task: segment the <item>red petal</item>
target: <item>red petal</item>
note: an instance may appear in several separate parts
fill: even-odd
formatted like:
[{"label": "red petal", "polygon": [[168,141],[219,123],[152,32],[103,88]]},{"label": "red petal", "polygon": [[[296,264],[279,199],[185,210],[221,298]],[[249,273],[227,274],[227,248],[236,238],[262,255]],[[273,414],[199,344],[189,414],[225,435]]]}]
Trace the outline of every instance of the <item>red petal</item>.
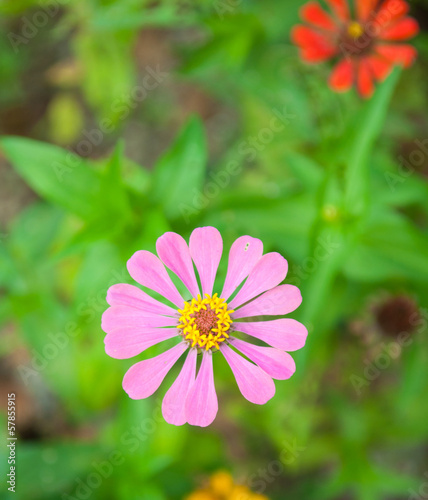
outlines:
[{"label": "red petal", "polygon": [[406,1],[402,0],[385,0],[381,5],[377,14],[374,20],[377,23],[382,26],[386,26],[402,17],[406,15],[409,10],[409,6]]},{"label": "red petal", "polygon": [[329,59],[336,54],[336,50],[323,49],[316,47],[304,47],[306,48],[301,48],[300,53],[301,58],[306,62],[311,63],[316,63],[325,61]]},{"label": "red petal", "polygon": [[374,12],[374,10],[378,1],[379,0],[357,0],[356,3],[357,12],[357,16],[358,20],[363,21],[367,21]]},{"label": "red petal", "polygon": [[354,75],[354,71],[353,62],[349,59],[342,59],[334,68],[330,76],[329,82],[330,86],[334,91],[338,92],[342,92],[346,91],[350,89],[353,83]]},{"label": "red petal", "polygon": [[336,54],[337,49],[328,39],[325,35],[318,31],[302,25],[296,25],[291,32],[291,38],[294,43],[301,48],[301,55],[302,59],[308,62],[318,62],[326,60]]},{"label": "red petal", "polygon": [[379,37],[380,39],[385,40],[405,40],[414,36],[419,32],[419,26],[416,20],[410,17],[407,17],[400,20],[399,21],[383,30]]},{"label": "red petal", "polygon": [[393,63],[399,64],[407,67],[411,65],[414,61],[417,55],[417,51],[413,46],[404,44],[380,44],[376,46],[376,52],[384,58]]},{"label": "red petal", "polygon": [[328,5],[336,16],[342,21],[348,21],[350,16],[349,14],[349,10],[348,5],[346,0],[326,0]]},{"label": "red petal", "polygon": [[388,76],[391,71],[392,67],[392,62],[388,61],[381,57],[377,55],[372,55],[367,58],[369,63],[371,71],[373,75],[377,81],[382,81]]},{"label": "red petal", "polygon": [[302,25],[298,25],[292,28],[291,35],[291,39],[293,43],[300,47],[319,47],[332,46],[328,39],[326,35],[322,33],[315,29]]},{"label": "red petal", "polygon": [[370,65],[366,59],[361,59],[357,71],[357,88],[360,95],[364,98],[369,98],[373,94],[374,88],[373,78],[371,72]]},{"label": "red petal", "polygon": [[300,13],[302,19],[308,23],[313,25],[319,28],[327,30],[337,30],[337,27],[330,16],[326,13],[316,1],[310,1],[301,8]]}]

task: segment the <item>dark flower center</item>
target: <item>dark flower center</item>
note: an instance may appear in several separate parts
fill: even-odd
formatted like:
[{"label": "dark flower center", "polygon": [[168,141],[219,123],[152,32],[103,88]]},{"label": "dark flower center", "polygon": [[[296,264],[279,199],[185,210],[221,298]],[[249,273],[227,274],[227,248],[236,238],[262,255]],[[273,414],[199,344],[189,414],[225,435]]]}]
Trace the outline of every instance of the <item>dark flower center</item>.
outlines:
[{"label": "dark flower center", "polygon": [[218,318],[215,312],[208,305],[206,310],[202,309],[194,314],[196,326],[200,333],[209,334],[213,328],[217,325]]},{"label": "dark flower center", "polygon": [[220,344],[229,338],[229,331],[232,321],[229,315],[235,311],[228,310],[228,306],[224,299],[220,298],[217,293],[212,296],[206,294],[203,300],[200,295],[189,302],[185,302],[183,309],[177,311],[180,315],[178,327],[183,337],[193,347],[209,350],[214,348],[219,349]]},{"label": "dark flower center", "polygon": [[346,57],[358,58],[363,57],[372,51],[376,39],[374,35],[368,27],[352,20],[348,25],[344,26],[339,36],[339,47]]},{"label": "dark flower center", "polygon": [[394,337],[404,332],[411,334],[416,328],[420,319],[420,313],[417,305],[410,297],[403,295],[393,296],[376,307],[375,312],[376,321],[382,332],[386,335]]}]

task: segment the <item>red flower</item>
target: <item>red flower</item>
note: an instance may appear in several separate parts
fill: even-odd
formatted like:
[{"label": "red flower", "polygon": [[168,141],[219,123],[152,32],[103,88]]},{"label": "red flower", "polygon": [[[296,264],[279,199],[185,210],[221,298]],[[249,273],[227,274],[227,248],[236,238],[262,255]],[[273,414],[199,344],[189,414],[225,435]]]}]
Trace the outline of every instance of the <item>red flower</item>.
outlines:
[{"label": "red flower", "polygon": [[418,22],[407,15],[409,7],[405,0],[354,0],[355,12],[351,13],[348,0],[325,0],[331,11],[327,12],[315,1],[310,1],[301,8],[301,19],[308,24],[295,26],[291,35],[292,41],[299,47],[301,57],[305,62],[316,63],[333,58],[339,58],[330,76],[329,83],[332,89],[338,92],[348,91],[354,84],[362,97],[370,97],[374,90],[374,81],[384,81],[394,65],[399,64],[405,67],[411,65],[416,56],[416,49],[410,45],[397,43],[415,36],[419,31]]}]

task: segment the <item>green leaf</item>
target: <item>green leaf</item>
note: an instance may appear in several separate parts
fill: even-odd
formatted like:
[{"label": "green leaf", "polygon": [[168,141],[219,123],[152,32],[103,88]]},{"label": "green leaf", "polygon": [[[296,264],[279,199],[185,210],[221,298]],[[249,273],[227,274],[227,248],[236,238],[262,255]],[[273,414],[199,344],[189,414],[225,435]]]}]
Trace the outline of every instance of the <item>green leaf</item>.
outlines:
[{"label": "green leaf", "polygon": [[[23,474],[20,486],[21,498],[47,498],[55,492],[55,497],[60,498],[60,492],[74,489],[80,483],[76,482],[85,479],[89,472],[94,470],[91,464],[95,462],[99,463],[104,457],[101,449],[96,444],[73,442],[58,441],[44,444],[29,444],[23,443],[18,460],[18,464],[22,469]],[[49,478],[49,481],[44,481],[40,478]]]},{"label": "green leaf", "polygon": [[135,72],[134,65],[125,40],[116,33],[109,36],[99,36],[87,29],[79,31],[72,40],[74,51],[83,69],[83,75],[82,88],[88,101],[97,112],[99,116],[99,127],[89,133],[93,132],[102,137],[112,134],[113,130],[122,125],[134,109],[139,100],[132,97],[131,92],[135,87]]},{"label": "green leaf", "polygon": [[8,242],[9,247],[16,257],[18,257],[28,263],[38,262],[40,267],[41,262],[49,258],[53,248],[55,240],[63,223],[64,217],[64,212],[56,207],[42,202],[36,202],[22,211],[12,224]]},{"label": "green leaf", "polygon": [[79,136],[84,125],[84,113],[76,95],[71,92],[61,92],[51,102],[47,111],[49,126],[49,136],[51,140],[56,143],[62,145],[72,144]]},{"label": "green leaf", "polygon": [[234,16],[227,17],[227,21],[216,16],[207,20],[208,27],[211,33],[209,41],[202,47],[193,51],[191,58],[190,56],[182,69],[183,73],[190,73],[214,66],[219,66],[223,69],[227,68],[229,72],[236,73],[242,66],[248,57],[251,50],[254,45],[262,40],[264,35],[262,26],[257,15],[246,13],[236,12]]},{"label": "green leaf", "polygon": [[183,27],[191,24],[195,22],[195,15],[189,10],[179,8],[179,5],[174,2],[168,4],[151,5],[150,8],[142,8],[142,4],[150,2],[143,2],[140,0],[123,0],[118,3],[113,3],[102,7],[98,5],[91,20],[91,27],[98,32],[109,33],[116,31],[133,30],[147,26],[165,26],[178,25]]},{"label": "green leaf", "polygon": [[171,219],[179,218],[187,204],[189,197],[193,197],[202,191],[207,159],[206,143],[202,125],[199,119],[191,118],[168,151],[157,163],[153,174],[152,195],[155,202],[162,206],[167,217]]},{"label": "green leaf", "polygon": [[345,265],[345,272],[349,276],[360,281],[378,281],[383,279],[400,278],[408,278],[424,282],[428,281],[428,261],[426,257],[428,253],[428,236],[415,228],[410,222],[400,215],[385,213],[366,228],[357,245],[353,247],[353,251],[349,255]]},{"label": "green leaf", "polygon": [[11,256],[8,248],[5,241],[0,240],[0,287],[7,287],[15,278],[17,272],[15,264]]},{"label": "green leaf", "polygon": [[[119,141],[116,146],[111,157],[108,161],[105,170],[101,175],[101,179],[100,200],[99,205],[105,205],[104,214],[100,214],[101,218],[110,219],[109,214],[112,218],[117,216],[126,217],[130,217],[132,213],[126,188],[122,180],[122,168],[125,160],[123,152],[124,148],[122,141]],[[109,200],[106,205],[105,200]]]},{"label": "green leaf", "polygon": [[[74,301],[77,306],[90,298],[105,297],[108,287],[115,282],[126,281],[127,275],[126,268],[119,255],[117,248],[109,241],[102,241],[95,242],[89,247],[81,266],[76,281],[76,287],[74,297]],[[94,309],[98,313],[101,309]]]},{"label": "green leaf", "polygon": [[[203,224],[214,225],[224,232],[229,231],[233,228],[236,234],[249,234],[259,237],[263,241],[266,248],[276,248],[282,251],[290,258],[300,259],[308,253],[309,239],[307,229],[313,222],[316,215],[316,208],[313,198],[304,194],[300,194],[292,196],[283,194],[279,199],[270,199],[263,196],[240,192],[236,190],[231,193],[225,192],[215,210],[209,212],[203,220]],[[281,228],[281,238],[278,237],[278,228]]]},{"label": "green leaf", "polygon": [[293,173],[301,183],[303,187],[309,190],[317,189],[321,184],[323,177],[323,170],[314,160],[296,152],[286,152],[285,157],[288,166]]},{"label": "green leaf", "polygon": [[348,212],[355,215],[359,215],[363,212],[367,201],[369,184],[368,182],[369,172],[369,161],[371,152],[377,138],[382,129],[387,111],[389,102],[401,71],[396,67],[389,77],[377,91],[374,96],[365,106],[359,116],[352,117],[352,127],[348,134],[351,139],[351,144],[346,148],[347,162],[347,169],[345,181],[345,205]]},{"label": "green leaf", "polygon": [[79,157],[70,152],[55,146],[24,138],[10,136],[1,138],[0,144],[6,156],[26,181],[39,195],[48,200],[83,218],[88,218],[95,212],[100,190],[100,179],[97,173],[90,168],[89,164]]}]

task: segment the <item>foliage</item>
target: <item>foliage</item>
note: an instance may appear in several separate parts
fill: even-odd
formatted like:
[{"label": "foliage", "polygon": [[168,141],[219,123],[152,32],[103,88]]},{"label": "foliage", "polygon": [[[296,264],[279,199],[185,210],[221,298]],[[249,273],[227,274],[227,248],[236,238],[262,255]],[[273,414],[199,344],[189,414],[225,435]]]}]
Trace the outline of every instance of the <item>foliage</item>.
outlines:
[{"label": "foliage", "polygon": [[[185,2],[132,0],[64,1],[45,26],[14,48],[10,37],[0,41],[0,71],[8,83],[0,92],[0,113],[23,106],[35,107],[27,75],[47,46],[58,47],[44,72],[52,93],[44,112],[24,130],[1,136],[0,151],[37,197],[6,224],[0,244],[0,319],[8,339],[0,348],[5,360],[22,350],[27,356],[14,368],[19,392],[29,393],[46,419],[52,418],[52,428],[34,440],[20,439],[18,491],[21,499],[81,498],[86,487],[91,499],[181,499],[198,487],[214,470],[227,469],[238,482],[269,498],[354,499],[406,498],[424,482],[428,381],[427,305],[428,291],[428,211],[426,115],[427,37],[423,32],[417,40],[420,56],[416,65],[404,73],[397,68],[365,104],[355,94],[333,95],[326,85],[327,68],[302,65],[289,41],[289,29],[297,20],[299,0]],[[263,239],[266,251],[279,251],[290,261],[287,282],[300,286],[304,301],[294,316],[309,326],[308,346],[296,355],[297,373],[290,381],[276,382],[277,396],[264,407],[253,407],[240,396],[222,359],[214,360],[221,408],[215,424],[207,429],[169,427],[159,416],[160,400],[175,375],[171,373],[153,400],[131,401],[121,389],[121,378],[131,361],[118,362],[105,356],[100,321],[109,284],[130,281],[124,263],[138,249],[154,250],[157,236],[172,229],[187,238],[195,226],[214,225],[223,233],[225,249],[242,233]],[[376,304],[398,294],[406,294],[420,306],[406,344],[385,335],[374,319]],[[23,33],[23,26],[46,8],[34,0],[16,0],[0,5],[5,33]],[[224,278],[227,265],[223,257],[219,275]],[[158,353],[155,346],[139,358]],[[150,59],[150,43],[158,52]],[[103,478],[95,487],[94,474]],[[190,99],[201,94],[199,105]]]}]

